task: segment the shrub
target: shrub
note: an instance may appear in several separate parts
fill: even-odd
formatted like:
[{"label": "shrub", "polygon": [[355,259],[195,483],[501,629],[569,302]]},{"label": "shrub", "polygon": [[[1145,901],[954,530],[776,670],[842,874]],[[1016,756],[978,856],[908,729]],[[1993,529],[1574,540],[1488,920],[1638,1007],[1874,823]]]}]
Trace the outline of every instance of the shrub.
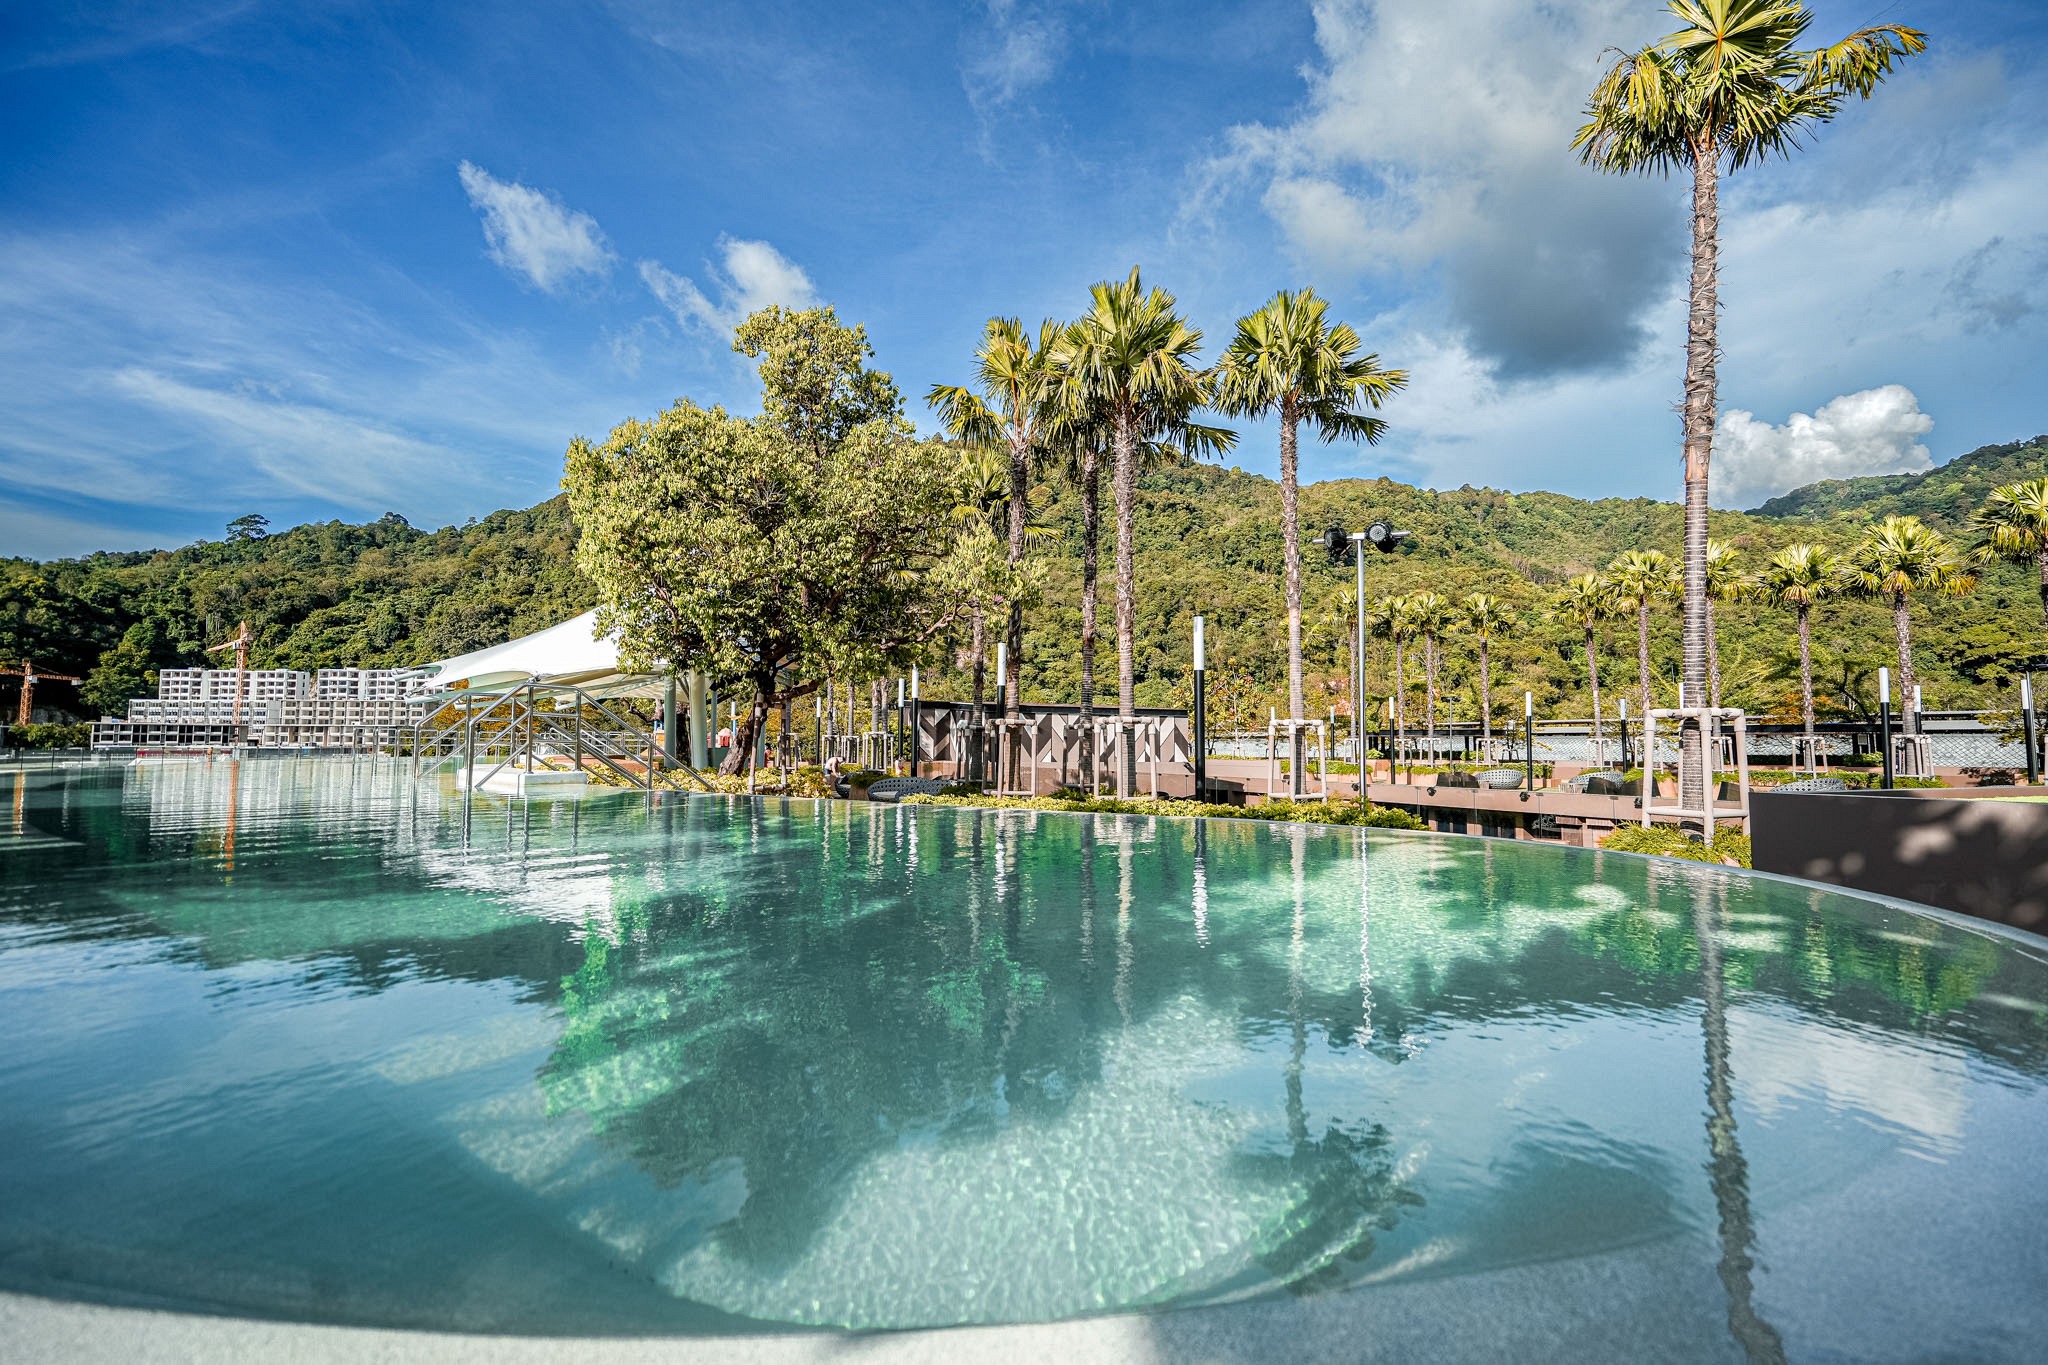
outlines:
[{"label": "shrub", "polygon": [[87,723],[33,723],[7,727],[8,742],[14,747],[29,749],[49,749],[89,746],[91,739],[91,725]]},{"label": "shrub", "polygon": [[1101,798],[1000,797],[973,794],[907,797],[904,804],[1160,816],[1291,821],[1335,825],[1417,830],[1424,827],[1416,817],[1398,808],[1368,805],[1362,810],[1357,802],[1281,801],[1245,807],[1181,800]]},{"label": "shrub", "polygon": [[1673,825],[1658,824],[1646,827],[1639,825],[1624,825],[1602,840],[1602,847],[1615,851],[1656,855],[1712,864],[1731,864],[1745,868],[1752,867],[1751,838],[1740,833],[1737,825],[1725,824],[1718,826],[1712,848],[1692,838]]}]

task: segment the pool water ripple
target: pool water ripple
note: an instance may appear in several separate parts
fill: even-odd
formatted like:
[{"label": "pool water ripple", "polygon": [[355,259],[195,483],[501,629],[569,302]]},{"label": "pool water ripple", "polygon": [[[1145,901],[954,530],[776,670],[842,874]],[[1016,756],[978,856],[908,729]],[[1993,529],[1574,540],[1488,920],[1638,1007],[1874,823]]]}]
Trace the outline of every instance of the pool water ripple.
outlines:
[{"label": "pool water ripple", "polygon": [[1616,855],[1325,828],[626,794],[556,804],[469,800],[387,763],[287,761],[144,764],[122,772],[32,779],[22,843],[0,849],[0,1179],[0,1286],[318,1320],[548,1332],[703,1331],[791,1325],[872,1328],[1023,1321],[1341,1291],[1492,1275],[1517,1266],[1599,1259],[1583,1312],[1637,1313],[1661,1295],[1657,1330],[1698,1344],[1697,1359],[1754,1358],[1763,1321],[1791,1355],[1999,1357],[2048,1323],[2041,1181],[2012,1178],[2048,1119],[2048,962],[2041,943],[1798,884]]}]

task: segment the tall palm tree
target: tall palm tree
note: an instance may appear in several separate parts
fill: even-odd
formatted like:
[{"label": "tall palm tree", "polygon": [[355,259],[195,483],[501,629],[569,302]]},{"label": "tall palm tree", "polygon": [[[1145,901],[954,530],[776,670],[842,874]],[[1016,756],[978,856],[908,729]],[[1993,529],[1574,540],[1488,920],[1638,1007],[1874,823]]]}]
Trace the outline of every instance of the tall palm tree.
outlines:
[{"label": "tall palm tree", "polygon": [[1495,637],[1509,634],[1517,623],[1514,613],[1499,598],[1483,593],[1472,593],[1461,599],[1457,607],[1459,625],[1477,639],[1480,675],[1482,735],[1482,753],[1490,749],[1492,704],[1490,681],[1490,648]]},{"label": "tall palm tree", "polygon": [[1705,583],[1708,669],[1709,673],[1709,704],[1717,709],[1721,706],[1722,680],[1718,650],[1717,603],[1738,601],[1754,586],[1741,570],[1737,551],[1730,542],[1710,538],[1707,543]]},{"label": "tall palm tree", "polygon": [[[1395,595],[1381,599],[1367,610],[1367,627],[1371,633],[1389,641],[1392,647],[1394,672],[1389,721],[1396,734],[1396,753],[1389,762],[1396,765],[1402,760],[1400,750],[1405,747],[1405,733],[1407,717],[1406,648],[1417,636],[1415,615],[1410,598],[1405,595]],[[1390,765],[1390,775],[1395,775],[1395,769]]]},{"label": "tall palm tree", "polygon": [[1852,579],[1866,594],[1889,602],[1893,615],[1906,733],[1917,733],[1919,719],[1910,703],[1916,683],[1911,649],[1910,595],[1918,591],[1960,596],[1976,583],[1946,536],[1922,524],[1916,516],[1891,515],[1869,533],[1852,555]]},{"label": "tall palm tree", "polygon": [[[947,432],[957,439],[1005,446],[1008,459],[1007,520],[1008,558],[1013,571],[1021,564],[1026,550],[1032,457],[1059,409],[1060,385],[1053,355],[1062,325],[1050,319],[1041,322],[1035,339],[1017,318],[989,318],[975,353],[975,377],[979,392],[958,386],[934,384],[926,397]],[[1022,602],[1012,599],[1007,619],[1006,721],[1020,718],[1023,653]]]},{"label": "tall palm tree", "polygon": [[1786,547],[1771,558],[1761,576],[1761,593],[1771,602],[1794,609],[1796,615],[1799,650],[1803,732],[1807,754],[1812,755],[1815,735],[1815,716],[1811,643],[1810,611],[1815,603],[1847,589],[1846,563],[1837,553],[1817,544],[1801,543]]},{"label": "tall palm tree", "polygon": [[[1097,755],[1095,745],[1095,660],[1098,632],[1099,526],[1101,473],[1112,442],[1111,425],[1100,411],[1069,404],[1048,429],[1046,452],[1052,471],[1077,490],[1080,499],[1082,547],[1080,671],[1080,766],[1089,789],[1093,791],[1097,778]],[[1187,458],[1179,448],[1167,442],[1147,439],[1139,447],[1140,470],[1154,469]]]},{"label": "tall palm tree", "polygon": [[1435,760],[1438,641],[1455,623],[1455,609],[1451,603],[1434,592],[1424,590],[1411,595],[1408,600],[1408,608],[1414,632],[1423,641],[1425,665],[1425,710],[1430,760]]},{"label": "tall palm tree", "polygon": [[1408,382],[1406,371],[1380,369],[1377,354],[1362,353],[1360,337],[1347,325],[1326,320],[1327,302],[1308,289],[1297,293],[1281,290],[1259,310],[1237,320],[1236,333],[1216,366],[1217,408],[1234,417],[1278,416],[1285,590],[1288,631],[1288,702],[1293,728],[1290,747],[1293,794],[1300,795],[1305,782],[1305,743],[1300,724],[1305,718],[1301,640],[1302,598],[1298,495],[1298,428],[1305,420],[1328,443],[1342,437],[1376,443],[1385,432],[1386,422],[1363,409],[1377,409]]},{"label": "tall palm tree", "polygon": [[1622,597],[1612,584],[1597,574],[1575,575],[1559,588],[1546,614],[1550,620],[1578,629],[1582,634],[1592,701],[1594,753],[1599,755],[1603,742],[1596,634],[1601,622],[1623,613]]},{"label": "tall palm tree", "polygon": [[1617,592],[1621,609],[1636,616],[1638,628],[1638,669],[1642,711],[1645,717],[1653,705],[1649,640],[1649,623],[1652,610],[1660,602],[1669,600],[1677,595],[1677,579],[1668,556],[1657,550],[1635,550],[1619,555],[1606,569],[1606,576]]},{"label": "tall palm tree", "polygon": [[1056,348],[1068,403],[1096,407],[1110,422],[1114,460],[1113,486],[1116,515],[1116,624],[1119,671],[1119,794],[1132,795],[1137,783],[1135,716],[1135,514],[1140,447],[1148,433],[1175,427],[1186,445],[1221,452],[1235,444],[1235,432],[1193,424],[1191,416],[1211,401],[1211,380],[1194,364],[1202,336],[1177,312],[1174,296],[1156,287],[1146,291],[1135,266],[1125,280],[1094,285],[1090,311],[1065,329]]},{"label": "tall palm tree", "polygon": [[[997,536],[1008,519],[1009,473],[1006,455],[994,445],[969,445],[961,454],[961,500],[952,509],[953,518],[961,523],[986,525]],[[986,609],[977,601],[970,614],[973,717],[977,735],[986,724]],[[852,724],[850,705],[847,723]],[[978,748],[975,763],[980,763]]]},{"label": "tall palm tree", "polygon": [[[1707,511],[1711,443],[1717,416],[1719,182],[1722,173],[1790,153],[1853,96],[1867,99],[1899,59],[1924,49],[1924,33],[1895,23],[1867,26],[1826,47],[1798,49],[1813,16],[1801,0],[1666,0],[1679,28],[1640,51],[1621,54],[1594,87],[1573,143],[1584,163],[1608,173],[1689,173],[1692,181],[1691,260],[1683,431],[1685,506],[1684,547],[1683,677],[1692,696],[1707,695]],[[1685,804],[1703,808],[1706,782],[1698,727],[1681,732],[1688,753]]]},{"label": "tall palm tree", "polygon": [[2048,632],[2048,476],[1996,488],[1972,518],[1972,528],[1978,535],[1971,548],[1971,556],[1979,563],[1998,558],[2033,566],[2038,570],[2044,630]]}]

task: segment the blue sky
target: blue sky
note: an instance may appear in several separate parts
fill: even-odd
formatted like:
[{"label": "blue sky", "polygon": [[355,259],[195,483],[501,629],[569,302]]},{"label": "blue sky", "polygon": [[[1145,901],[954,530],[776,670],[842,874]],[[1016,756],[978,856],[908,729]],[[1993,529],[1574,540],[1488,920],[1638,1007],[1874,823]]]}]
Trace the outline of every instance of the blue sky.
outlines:
[{"label": "blue sky", "polygon": [[[1307,478],[1380,473],[1426,483],[1674,497],[1685,250],[1683,185],[1599,177],[1576,166],[1566,142],[1603,50],[1664,31],[1654,0],[1129,4],[838,5],[113,3],[41,5],[0,25],[0,553],[45,555],[185,543],[253,510],[279,522],[400,512],[428,526],[548,497],[567,441],[686,395],[747,409],[755,386],[728,328],[751,305],[824,301],[862,323],[907,394],[960,378],[985,317],[1071,315],[1092,283],[1140,264],[1220,346],[1235,318],[1281,287],[1316,286],[1388,362],[1415,372],[1383,446],[1308,451]],[[2048,107],[2039,102],[2048,11],[2032,0],[1818,3],[1820,37],[1880,17],[1929,29],[1933,49],[1791,163],[1743,173],[1727,186],[1719,502],[1745,506],[1812,477],[1907,469],[2048,429]],[[1271,473],[1272,433],[1252,428],[1233,462]]]}]

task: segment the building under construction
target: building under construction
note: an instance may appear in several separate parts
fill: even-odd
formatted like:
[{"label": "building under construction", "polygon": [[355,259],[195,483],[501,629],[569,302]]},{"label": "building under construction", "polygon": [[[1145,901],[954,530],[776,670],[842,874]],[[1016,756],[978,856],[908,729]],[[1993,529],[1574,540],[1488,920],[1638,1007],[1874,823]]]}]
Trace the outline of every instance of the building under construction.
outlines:
[{"label": "building under construction", "polygon": [[131,700],[125,718],[106,718],[94,724],[93,746],[162,749],[221,747],[365,748],[384,743],[418,719],[403,698],[418,676],[415,670],[339,668],[309,672],[279,669],[251,670],[187,668],[162,671],[156,697]]}]

